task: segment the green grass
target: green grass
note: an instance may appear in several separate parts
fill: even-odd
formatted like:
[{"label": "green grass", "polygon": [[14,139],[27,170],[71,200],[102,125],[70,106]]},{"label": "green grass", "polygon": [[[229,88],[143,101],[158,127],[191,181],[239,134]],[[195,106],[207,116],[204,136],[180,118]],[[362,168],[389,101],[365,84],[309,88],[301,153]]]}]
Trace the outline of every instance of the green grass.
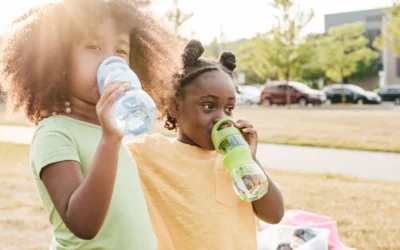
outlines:
[{"label": "green grass", "polygon": [[[258,131],[260,142],[278,144],[336,148],[375,151],[400,153],[400,111],[396,110],[370,110],[358,108],[356,109],[338,109],[328,108],[294,109],[251,107],[239,107],[235,112],[235,118],[245,119],[251,121]],[[24,126],[28,125],[32,126],[21,114],[5,116],[5,109],[0,107],[0,125],[20,125]],[[174,136],[176,133],[168,131],[164,128],[162,123],[158,123],[150,132],[157,132],[167,135]]]},{"label": "green grass", "polygon": [[[349,149],[400,153],[400,111],[394,110],[376,110],[354,109],[349,110],[331,109],[282,109],[255,107],[240,107],[235,112],[235,118],[239,118],[251,121],[257,129],[260,142],[278,144]],[[171,132],[166,132],[161,123],[157,124],[153,130],[164,134],[173,135]]]}]

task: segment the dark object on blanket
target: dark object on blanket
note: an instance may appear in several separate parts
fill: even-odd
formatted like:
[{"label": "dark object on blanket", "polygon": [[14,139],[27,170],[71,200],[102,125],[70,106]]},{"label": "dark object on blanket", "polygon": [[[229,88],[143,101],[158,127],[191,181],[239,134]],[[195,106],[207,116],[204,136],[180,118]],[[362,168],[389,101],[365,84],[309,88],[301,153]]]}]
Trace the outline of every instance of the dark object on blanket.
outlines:
[{"label": "dark object on blanket", "polygon": [[290,243],[283,243],[279,244],[276,250],[294,250],[290,247]]},{"label": "dark object on blanket", "polygon": [[293,233],[293,239],[290,245],[291,248],[294,249],[300,247],[309,241],[316,237],[316,235],[315,231],[310,228],[297,228]]},{"label": "dark object on blanket", "polygon": [[299,228],[294,231],[294,236],[295,236],[301,239],[305,242],[307,242],[316,237],[316,234],[314,230],[310,228]]}]

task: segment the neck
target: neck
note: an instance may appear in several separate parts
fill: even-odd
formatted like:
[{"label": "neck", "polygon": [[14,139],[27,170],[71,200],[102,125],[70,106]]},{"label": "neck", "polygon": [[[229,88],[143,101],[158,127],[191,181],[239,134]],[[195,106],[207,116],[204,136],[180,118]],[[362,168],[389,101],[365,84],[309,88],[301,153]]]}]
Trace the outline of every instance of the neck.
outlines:
[{"label": "neck", "polygon": [[71,113],[67,114],[63,114],[65,115],[72,118],[79,120],[97,125],[100,125],[96,111],[96,106],[97,105],[86,102],[75,97],[71,96],[70,100],[71,106]]},{"label": "neck", "polygon": [[191,145],[194,146],[201,148],[200,146],[193,141],[187,136],[184,134],[179,130],[178,132],[177,139],[179,141],[185,144]]}]

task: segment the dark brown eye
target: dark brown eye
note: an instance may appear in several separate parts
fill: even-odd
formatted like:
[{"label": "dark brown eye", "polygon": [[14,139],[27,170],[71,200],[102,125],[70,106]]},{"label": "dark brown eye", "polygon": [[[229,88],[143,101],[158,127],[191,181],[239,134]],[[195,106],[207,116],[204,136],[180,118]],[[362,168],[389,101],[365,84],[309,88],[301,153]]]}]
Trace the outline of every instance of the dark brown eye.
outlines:
[{"label": "dark brown eye", "polygon": [[210,103],[204,103],[203,106],[205,108],[209,110],[215,109],[214,108],[214,104]]},{"label": "dark brown eye", "polygon": [[100,46],[96,45],[90,45],[86,47],[87,49],[94,50],[101,50]]},{"label": "dark brown eye", "polygon": [[119,49],[116,51],[119,55],[120,54],[128,55],[128,54],[125,50]]},{"label": "dark brown eye", "polygon": [[233,111],[235,107],[236,106],[230,106],[226,108],[226,112],[230,112],[229,113]]}]

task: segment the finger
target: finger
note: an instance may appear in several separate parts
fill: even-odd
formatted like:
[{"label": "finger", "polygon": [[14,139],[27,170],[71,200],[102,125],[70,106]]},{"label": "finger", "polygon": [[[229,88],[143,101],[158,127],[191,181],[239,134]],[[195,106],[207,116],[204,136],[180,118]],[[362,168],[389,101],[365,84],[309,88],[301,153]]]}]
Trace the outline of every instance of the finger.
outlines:
[{"label": "finger", "polygon": [[257,130],[254,128],[245,128],[241,130],[243,131],[241,132],[248,134],[257,134]]},{"label": "finger", "polygon": [[106,101],[108,100],[111,95],[115,93],[115,91],[120,89],[121,87],[123,91],[122,90],[121,94],[126,90],[129,88],[129,83],[123,83],[123,84],[120,82],[114,82],[112,83],[107,85],[104,89],[100,97],[100,99],[98,103],[99,106],[102,107],[104,106]]},{"label": "finger", "polygon": [[104,115],[108,115],[112,107],[112,106],[118,98],[125,90],[124,86],[121,86],[118,88],[113,92],[109,95],[108,99],[107,99],[102,107],[102,112],[103,110]]},{"label": "finger", "polygon": [[236,123],[236,127],[239,128],[255,127],[248,121],[242,120],[238,120]]},{"label": "finger", "polygon": [[104,103],[115,90],[121,87],[117,82],[113,82],[105,86],[101,94],[100,93],[100,98],[99,103]]},{"label": "finger", "polygon": [[256,174],[254,175],[252,175],[253,180],[256,185],[258,185],[262,184],[263,179],[264,175]]}]

